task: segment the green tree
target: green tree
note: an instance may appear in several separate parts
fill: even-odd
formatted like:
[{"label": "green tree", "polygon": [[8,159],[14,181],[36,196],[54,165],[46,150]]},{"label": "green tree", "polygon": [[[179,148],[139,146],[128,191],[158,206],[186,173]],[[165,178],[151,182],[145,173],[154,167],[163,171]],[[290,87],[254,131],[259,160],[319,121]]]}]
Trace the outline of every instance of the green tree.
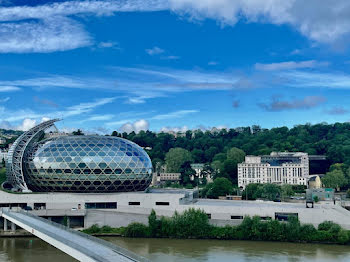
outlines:
[{"label": "green tree", "polygon": [[339,169],[336,169],[332,171],[327,173],[326,174],[322,179],[322,183],[328,188],[333,188],[337,190],[338,190],[347,183],[347,181],[345,177],[343,172]]},{"label": "green tree", "polygon": [[281,189],[278,185],[274,184],[264,184],[263,187],[263,192],[262,196],[267,199],[271,201],[272,201],[276,200],[281,193]]},{"label": "green tree", "polygon": [[238,148],[234,147],[227,151],[227,158],[224,162],[224,171],[232,181],[236,183],[237,181],[237,164],[243,162],[245,157],[245,152]]},{"label": "green tree", "polygon": [[290,197],[294,195],[295,193],[292,186],[293,185],[285,184],[281,186],[281,196],[284,201],[285,199]]},{"label": "green tree", "polygon": [[157,237],[159,229],[159,221],[157,220],[156,213],[154,210],[155,209],[152,209],[151,213],[148,218],[149,233],[151,237]]},{"label": "green tree", "polygon": [[79,128],[77,131],[73,131],[72,134],[75,135],[84,135],[84,134]]},{"label": "green tree", "polygon": [[219,197],[220,196],[225,196],[232,193],[233,191],[233,189],[232,184],[230,180],[226,178],[216,178],[213,183],[208,184],[206,188],[206,197],[215,199]]},{"label": "green tree", "polygon": [[165,162],[167,167],[167,171],[170,172],[180,172],[180,169],[183,164],[187,161],[188,161],[192,162],[192,158],[191,154],[188,150],[181,148],[173,148],[169,150],[169,151],[165,156]]},{"label": "green tree", "polygon": [[[196,171],[191,168],[191,162],[189,161],[185,161],[181,166],[179,172],[181,173],[180,180],[180,184],[185,185],[192,184],[192,182],[195,186],[198,185],[198,177],[195,177],[196,173]],[[191,179],[192,175],[194,177],[193,182]]]}]

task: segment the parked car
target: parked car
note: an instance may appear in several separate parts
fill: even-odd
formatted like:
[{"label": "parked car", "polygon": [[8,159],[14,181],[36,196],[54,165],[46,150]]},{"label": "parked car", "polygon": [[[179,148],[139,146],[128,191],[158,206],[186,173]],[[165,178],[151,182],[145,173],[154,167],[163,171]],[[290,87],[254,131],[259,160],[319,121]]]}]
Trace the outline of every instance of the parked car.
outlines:
[{"label": "parked car", "polygon": [[32,207],[28,206],[25,206],[23,209],[27,211],[32,211],[33,210]]}]

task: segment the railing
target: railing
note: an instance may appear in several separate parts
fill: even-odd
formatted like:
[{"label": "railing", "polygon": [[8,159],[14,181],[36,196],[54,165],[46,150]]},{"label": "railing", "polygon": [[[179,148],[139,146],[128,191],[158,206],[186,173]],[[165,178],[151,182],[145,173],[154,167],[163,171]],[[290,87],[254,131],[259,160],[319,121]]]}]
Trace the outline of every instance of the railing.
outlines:
[{"label": "railing", "polygon": [[128,250],[121,247],[115,245],[109,242],[89,235],[69,228],[63,225],[57,223],[34,215],[28,212],[20,210],[21,211],[10,211],[3,208],[3,213],[37,230],[38,231],[43,233],[55,239],[67,244],[69,241],[69,246],[74,248],[74,249],[78,250],[87,255],[98,261],[106,261],[102,256],[97,256],[88,249],[78,245],[74,242],[68,239],[64,238],[41,227],[40,228],[36,225],[20,218],[20,217],[12,215],[12,213],[19,213],[30,217],[40,221],[44,223],[66,231],[84,238],[97,243],[110,249],[114,252],[132,261],[139,261],[144,262],[148,261],[148,260],[131,252]]}]

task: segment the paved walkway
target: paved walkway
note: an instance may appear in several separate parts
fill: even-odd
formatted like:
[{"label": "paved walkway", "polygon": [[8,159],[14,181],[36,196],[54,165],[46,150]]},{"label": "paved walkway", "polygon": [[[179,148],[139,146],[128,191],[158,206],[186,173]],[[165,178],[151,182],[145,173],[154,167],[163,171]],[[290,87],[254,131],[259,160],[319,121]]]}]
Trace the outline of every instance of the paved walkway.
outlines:
[{"label": "paved walkway", "polygon": [[[39,237],[48,242],[47,239],[54,239],[53,242],[58,241],[57,248],[59,248],[64,251],[62,248],[60,248],[61,244],[68,246],[79,252],[84,254],[94,261],[114,262],[121,261],[147,261],[147,260],[123,248],[116,246],[111,243],[71,229],[61,225],[36,216],[23,211],[15,211],[3,210],[2,215],[9,220],[19,225],[23,224],[35,230],[32,232]],[[44,235],[44,237],[40,237],[40,235]],[[50,244],[55,246],[55,244],[51,243]]]}]

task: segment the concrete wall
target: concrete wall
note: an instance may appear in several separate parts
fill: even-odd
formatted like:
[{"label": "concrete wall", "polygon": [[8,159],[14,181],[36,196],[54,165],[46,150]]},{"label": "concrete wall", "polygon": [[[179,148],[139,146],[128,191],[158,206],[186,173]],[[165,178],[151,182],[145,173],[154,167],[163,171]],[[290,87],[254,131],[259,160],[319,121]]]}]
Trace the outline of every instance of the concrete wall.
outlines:
[{"label": "concrete wall", "polygon": [[[33,207],[35,203],[46,203],[46,210],[33,211],[40,216],[85,216],[85,226],[88,227],[94,224],[114,226],[125,226],[132,222],[136,222],[147,223],[147,218],[153,208],[159,216],[172,216],[175,211],[182,212],[190,208],[201,209],[211,216],[211,222],[221,225],[228,224],[236,224],[241,222],[231,218],[231,216],[251,216],[270,217],[274,220],[276,212],[285,213],[297,213],[301,223],[310,223],[316,226],[326,220],[331,220],[345,228],[350,230],[350,212],[338,205],[333,205],[333,203],[323,204],[316,204],[314,208],[306,208],[305,203],[279,203],[269,202],[247,201],[215,200],[195,200],[186,202],[181,200],[185,197],[184,193],[123,193],[101,194],[82,194],[60,193],[26,194],[10,194],[0,190],[0,204],[17,203],[26,203]],[[117,209],[91,209],[85,210],[85,203],[90,203],[93,202],[117,202]],[[159,206],[155,202],[169,202],[169,205]],[[128,202],[140,202],[140,206],[131,206]],[[73,208],[77,208],[80,203],[82,210],[70,210]]]}]

